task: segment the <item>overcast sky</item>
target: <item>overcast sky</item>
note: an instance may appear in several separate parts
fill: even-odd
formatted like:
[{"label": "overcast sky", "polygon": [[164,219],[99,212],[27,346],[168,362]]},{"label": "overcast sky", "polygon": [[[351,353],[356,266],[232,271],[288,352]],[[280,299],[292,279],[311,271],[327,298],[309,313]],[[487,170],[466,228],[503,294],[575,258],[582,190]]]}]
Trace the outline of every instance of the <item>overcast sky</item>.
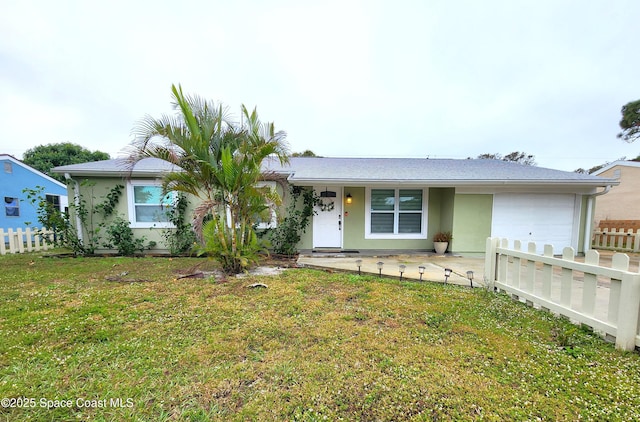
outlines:
[{"label": "overcast sky", "polygon": [[511,1],[402,0],[388,1],[221,1],[135,1],[0,0],[0,151],[21,158],[26,149],[48,143],[71,142],[115,156],[132,141],[131,129],[146,113],[156,117],[172,112],[170,84],[182,84],[185,92],[223,103],[239,113],[240,105],[257,106],[260,118],[287,132],[291,151],[311,150],[322,156],[468,158],[484,153],[507,153],[518,150],[535,155],[538,165],[570,171],[640,154],[640,143],[628,144],[616,138],[621,106],[640,97],[640,0],[567,1],[557,0]]}]

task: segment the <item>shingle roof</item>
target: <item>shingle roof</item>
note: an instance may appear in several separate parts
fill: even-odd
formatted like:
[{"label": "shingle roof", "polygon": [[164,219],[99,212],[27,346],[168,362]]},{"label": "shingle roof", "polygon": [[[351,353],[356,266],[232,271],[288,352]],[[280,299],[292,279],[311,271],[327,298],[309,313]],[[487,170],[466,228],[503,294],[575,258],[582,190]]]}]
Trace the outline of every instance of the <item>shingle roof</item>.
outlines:
[{"label": "shingle roof", "polygon": [[136,163],[132,169],[125,159],[115,159],[105,160],[55,167],[51,171],[62,174],[68,173],[72,176],[78,176],[117,175],[126,176],[130,175],[137,176],[157,176],[176,170],[175,166],[166,161],[154,158],[145,158]]},{"label": "shingle roof", "polygon": [[[266,160],[263,167],[266,172],[273,172],[286,175],[293,184],[333,183],[338,184],[359,182],[372,184],[391,183],[409,183],[439,185],[450,185],[525,184],[563,184],[591,186],[602,186],[619,184],[616,180],[589,175],[490,159],[430,159],[404,158],[342,158],[290,157],[290,164],[282,166],[277,160]],[[133,176],[158,176],[174,170],[175,166],[163,160],[149,158],[139,161],[131,171],[128,167],[124,159],[116,159],[57,167],[52,170],[58,173],[69,173],[73,176],[110,175]]]},{"label": "shingle roof", "polygon": [[611,184],[613,180],[600,178],[595,176],[526,165],[498,160],[482,159],[426,159],[404,158],[330,158],[292,157],[290,165],[281,167],[277,161],[270,161],[267,168],[276,172],[290,173],[289,180],[294,183],[331,183],[364,182],[383,183],[406,182],[440,184],[456,184],[553,183],[582,184],[592,186],[600,186]]}]

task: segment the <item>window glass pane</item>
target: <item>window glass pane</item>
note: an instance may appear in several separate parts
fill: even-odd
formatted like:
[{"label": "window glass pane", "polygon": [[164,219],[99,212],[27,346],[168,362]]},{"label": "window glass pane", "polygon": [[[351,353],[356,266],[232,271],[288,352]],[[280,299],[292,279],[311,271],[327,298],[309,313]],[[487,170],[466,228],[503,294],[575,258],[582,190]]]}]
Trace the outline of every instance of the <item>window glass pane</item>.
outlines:
[{"label": "window glass pane", "polygon": [[371,233],[393,233],[394,219],[394,213],[371,213]]},{"label": "window glass pane", "polygon": [[399,190],[399,208],[401,211],[406,210],[411,211],[422,210],[422,190]]},{"label": "window glass pane", "polygon": [[54,206],[55,208],[59,209],[60,207],[60,196],[54,195],[46,195],[46,202]]},{"label": "window glass pane", "polygon": [[162,199],[162,200],[161,204],[166,207],[173,207],[175,204],[174,197],[174,193],[172,192],[168,192]]},{"label": "window glass pane", "polygon": [[134,202],[137,204],[170,204],[170,194],[166,195],[163,199],[162,194],[162,188],[159,186],[134,186]]},{"label": "window glass pane", "polygon": [[377,211],[383,211],[387,210],[392,211],[394,210],[395,202],[395,190],[391,189],[373,189],[371,192],[371,209]]},{"label": "window glass pane", "polygon": [[136,205],[135,208],[136,218],[136,222],[168,222],[169,220],[167,214],[169,210],[167,207],[163,207],[159,205]]},{"label": "window glass pane", "polygon": [[399,213],[399,224],[398,233],[421,233],[421,227],[422,213]]},{"label": "window glass pane", "polygon": [[134,218],[136,223],[162,223],[169,222],[169,218],[168,214],[174,205],[174,193],[170,192],[162,197],[162,190],[161,186],[155,185],[133,185],[133,191],[134,211],[135,215]]},{"label": "window glass pane", "polygon": [[18,198],[12,197],[4,197],[5,209],[5,215],[8,216],[13,216],[17,217],[20,215],[19,210],[19,202]]}]

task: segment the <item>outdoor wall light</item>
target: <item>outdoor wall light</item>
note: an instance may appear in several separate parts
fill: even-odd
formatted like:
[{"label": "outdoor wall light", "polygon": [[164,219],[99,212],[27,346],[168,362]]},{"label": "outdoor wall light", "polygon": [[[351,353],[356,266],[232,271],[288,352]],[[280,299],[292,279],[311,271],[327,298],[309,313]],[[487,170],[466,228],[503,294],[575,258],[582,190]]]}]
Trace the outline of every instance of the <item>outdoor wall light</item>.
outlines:
[{"label": "outdoor wall light", "polygon": [[404,273],[406,269],[406,265],[401,264],[400,266],[399,264],[400,280],[404,279],[403,278],[403,273]]},{"label": "outdoor wall light", "polygon": [[426,268],[424,267],[426,266],[419,266],[418,269],[420,276],[420,280],[421,282]]},{"label": "outdoor wall light", "polygon": [[361,275],[361,266],[363,261],[361,260],[363,259],[359,259],[355,261],[358,268],[358,275]]},{"label": "outdoor wall light", "polygon": [[445,280],[445,284],[446,284],[448,279],[450,276],[452,272],[452,270],[448,268],[445,268],[444,270]]},{"label": "outdoor wall light", "polygon": [[473,282],[474,272],[470,270],[466,272],[467,276],[468,280],[469,279],[471,287],[473,287]]},{"label": "outdoor wall light", "polygon": [[347,204],[351,204],[352,203],[352,199],[353,199],[351,194],[349,193],[347,193],[346,198],[346,202]]},{"label": "outdoor wall light", "polygon": [[377,267],[379,271],[379,278],[381,277],[381,273],[384,263],[382,261],[378,261],[380,262],[377,262]]}]

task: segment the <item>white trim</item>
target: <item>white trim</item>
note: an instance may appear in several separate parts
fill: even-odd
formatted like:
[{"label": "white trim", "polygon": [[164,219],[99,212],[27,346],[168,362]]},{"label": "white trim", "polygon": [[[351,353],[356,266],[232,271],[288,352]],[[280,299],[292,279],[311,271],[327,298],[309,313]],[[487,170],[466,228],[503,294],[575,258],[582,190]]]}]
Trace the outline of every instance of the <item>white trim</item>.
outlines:
[{"label": "white trim", "polygon": [[597,176],[617,166],[630,167],[640,167],[640,162],[632,161],[619,160],[614,162],[613,162],[606,165],[600,169],[592,173],[590,175]]},{"label": "white trim", "polygon": [[[365,239],[393,239],[397,240],[412,239],[426,239],[427,235],[428,209],[428,188],[417,188],[417,190],[422,190],[422,208],[421,231],[420,233],[396,233],[392,234],[386,233],[382,234],[378,233],[371,233],[371,190],[374,189],[370,186],[367,186],[365,190]],[[404,186],[401,187],[397,186],[375,186],[375,189],[393,189],[397,198],[400,190],[415,190],[416,188]],[[394,228],[397,228],[398,210],[394,210]]]},{"label": "white trim", "polygon": [[155,186],[160,187],[162,184],[160,180],[138,179],[136,180],[131,180],[127,181],[127,200],[128,214],[131,228],[175,228],[174,224],[170,222],[137,222],[136,217],[134,195],[134,186]]},{"label": "white trim", "polygon": [[476,186],[455,186],[455,194],[490,194],[513,193],[539,193],[544,194],[548,193],[561,194],[573,194],[588,195],[596,192],[598,188],[569,186],[564,187],[556,186],[551,190],[549,186],[523,186],[519,188],[506,186],[496,186],[492,187]]}]

